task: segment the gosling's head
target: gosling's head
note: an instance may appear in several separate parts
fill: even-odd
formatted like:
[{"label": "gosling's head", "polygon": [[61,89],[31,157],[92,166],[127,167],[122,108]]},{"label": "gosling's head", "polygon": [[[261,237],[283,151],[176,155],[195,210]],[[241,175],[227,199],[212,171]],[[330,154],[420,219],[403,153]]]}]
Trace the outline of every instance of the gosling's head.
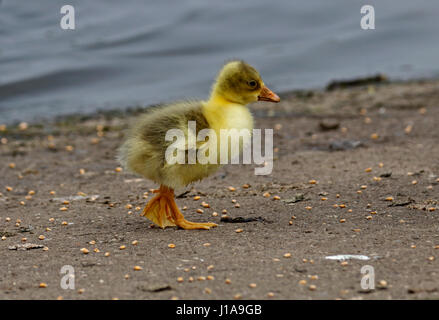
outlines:
[{"label": "gosling's head", "polygon": [[257,70],[243,61],[231,61],[224,65],[215,82],[212,89],[212,96],[219,96],[234,103],[245,105],[257,101],[262,101],[279,102],[280,98],[273,92],[265,86]]}]

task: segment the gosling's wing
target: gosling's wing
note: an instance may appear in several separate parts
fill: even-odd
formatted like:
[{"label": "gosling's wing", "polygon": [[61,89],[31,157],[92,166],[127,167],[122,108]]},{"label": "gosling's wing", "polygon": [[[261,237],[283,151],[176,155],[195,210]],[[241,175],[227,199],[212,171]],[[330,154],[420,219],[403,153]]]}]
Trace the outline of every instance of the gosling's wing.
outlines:
[{"label": "gosling's wing", "polygon": [[[196,142],[198,132],[209,127],[208,123],[202,112],[202,103],[199,101],[186,101],[173,104],[154,107],[147,111],[138,121],[132,132],[137,138],[150,146],[156,156],[165,160],[165,154],[168,147],[172,144],[174,148],[184,151],[187,157],[188,151],[196,152],[201,148],[206,148],[206,142]],[[184,135],[184,139],[176,140],[166,140],[166,134],[173,129],[177,129]],[[195,148],[193,143],[189,143],[189,141],[195,141]]]},{"label": "gosling's wing", "polygon": [[[197,141],[198,134],[200,130],[209,128],[208,123],[201,110],[201,103],[197,104],[185,105],[183,114],[179,117],[179,121],[175,123],[175,128],[179,130],[180,138],[178,139],[174,139],[167,144],[166,144],[168,148],[172,145],[173,150],[177,149],[178,152],[183,152],[184,154],[185,163],[194,163],[191,161],[196,161],[196,156],[200,150],[205,153],[209,145],[207,141]],[[165,161],[164,168],[168,165]]]}]

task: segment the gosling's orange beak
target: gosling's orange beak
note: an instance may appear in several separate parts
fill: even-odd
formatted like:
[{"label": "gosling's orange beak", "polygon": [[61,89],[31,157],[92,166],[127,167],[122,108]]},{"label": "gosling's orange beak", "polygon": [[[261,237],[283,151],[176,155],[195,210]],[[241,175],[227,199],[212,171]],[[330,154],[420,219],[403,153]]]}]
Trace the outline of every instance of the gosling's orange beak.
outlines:
[{"label": "gosling's orange beak", "polygon": [[264,86],[261,91],[258,97],[258,101],[266,101],[278,103],[280,100],[279,96],[266,87]]}]

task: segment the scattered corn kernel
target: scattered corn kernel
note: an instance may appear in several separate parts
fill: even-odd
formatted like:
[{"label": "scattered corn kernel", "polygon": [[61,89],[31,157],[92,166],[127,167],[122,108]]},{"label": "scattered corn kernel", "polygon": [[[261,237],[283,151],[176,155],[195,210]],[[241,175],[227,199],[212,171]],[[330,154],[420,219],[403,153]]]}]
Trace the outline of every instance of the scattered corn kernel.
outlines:
[{"label": "scattered corn kernel", "polygon": [[202,202],[201,205],[205,208],[210,208],[210,205],[208,203],[204,202]]}]

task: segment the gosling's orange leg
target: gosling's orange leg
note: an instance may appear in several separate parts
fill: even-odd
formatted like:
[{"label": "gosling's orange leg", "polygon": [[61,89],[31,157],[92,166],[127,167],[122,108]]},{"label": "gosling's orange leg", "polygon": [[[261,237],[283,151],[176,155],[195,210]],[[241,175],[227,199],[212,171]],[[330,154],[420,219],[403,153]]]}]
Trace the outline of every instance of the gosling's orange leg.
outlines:
[{"label": "gosling's orange leg", "polygon": [[141,215],[146,217],[162,228],[169,226],[176,226],[172,217],[167,211],[169,210],[167,203],[167,197],[162,193],[160,188],[160,190],[155,190],[154,193],[159,193],[153,197],[148,203],[143,210]]},{"label": "gosling's orange leg", "polygon": [[162,228],[169,226],[178,226],[184,229],[209,229],[218,225],[214,223],[198,223],[187,221],[182,214],[175,203],[173,190],[167,187],[162,185],[159,190],[155,190],[154,193],[157,193],[148,203],[143,210],[142,215],[147,217]]},{"label": "gosling's orange leg", "polygon": [[201,223],[191,222],[185,219],[183,215],[175,203],[173,191],[172,192],[172,193],[168,203],[170,206],[170,210],[173,217],[176,225],[184,229],[209,229],[212,227],[216,227],[217,225],[218,224],[207,222],[209,223]]}]

